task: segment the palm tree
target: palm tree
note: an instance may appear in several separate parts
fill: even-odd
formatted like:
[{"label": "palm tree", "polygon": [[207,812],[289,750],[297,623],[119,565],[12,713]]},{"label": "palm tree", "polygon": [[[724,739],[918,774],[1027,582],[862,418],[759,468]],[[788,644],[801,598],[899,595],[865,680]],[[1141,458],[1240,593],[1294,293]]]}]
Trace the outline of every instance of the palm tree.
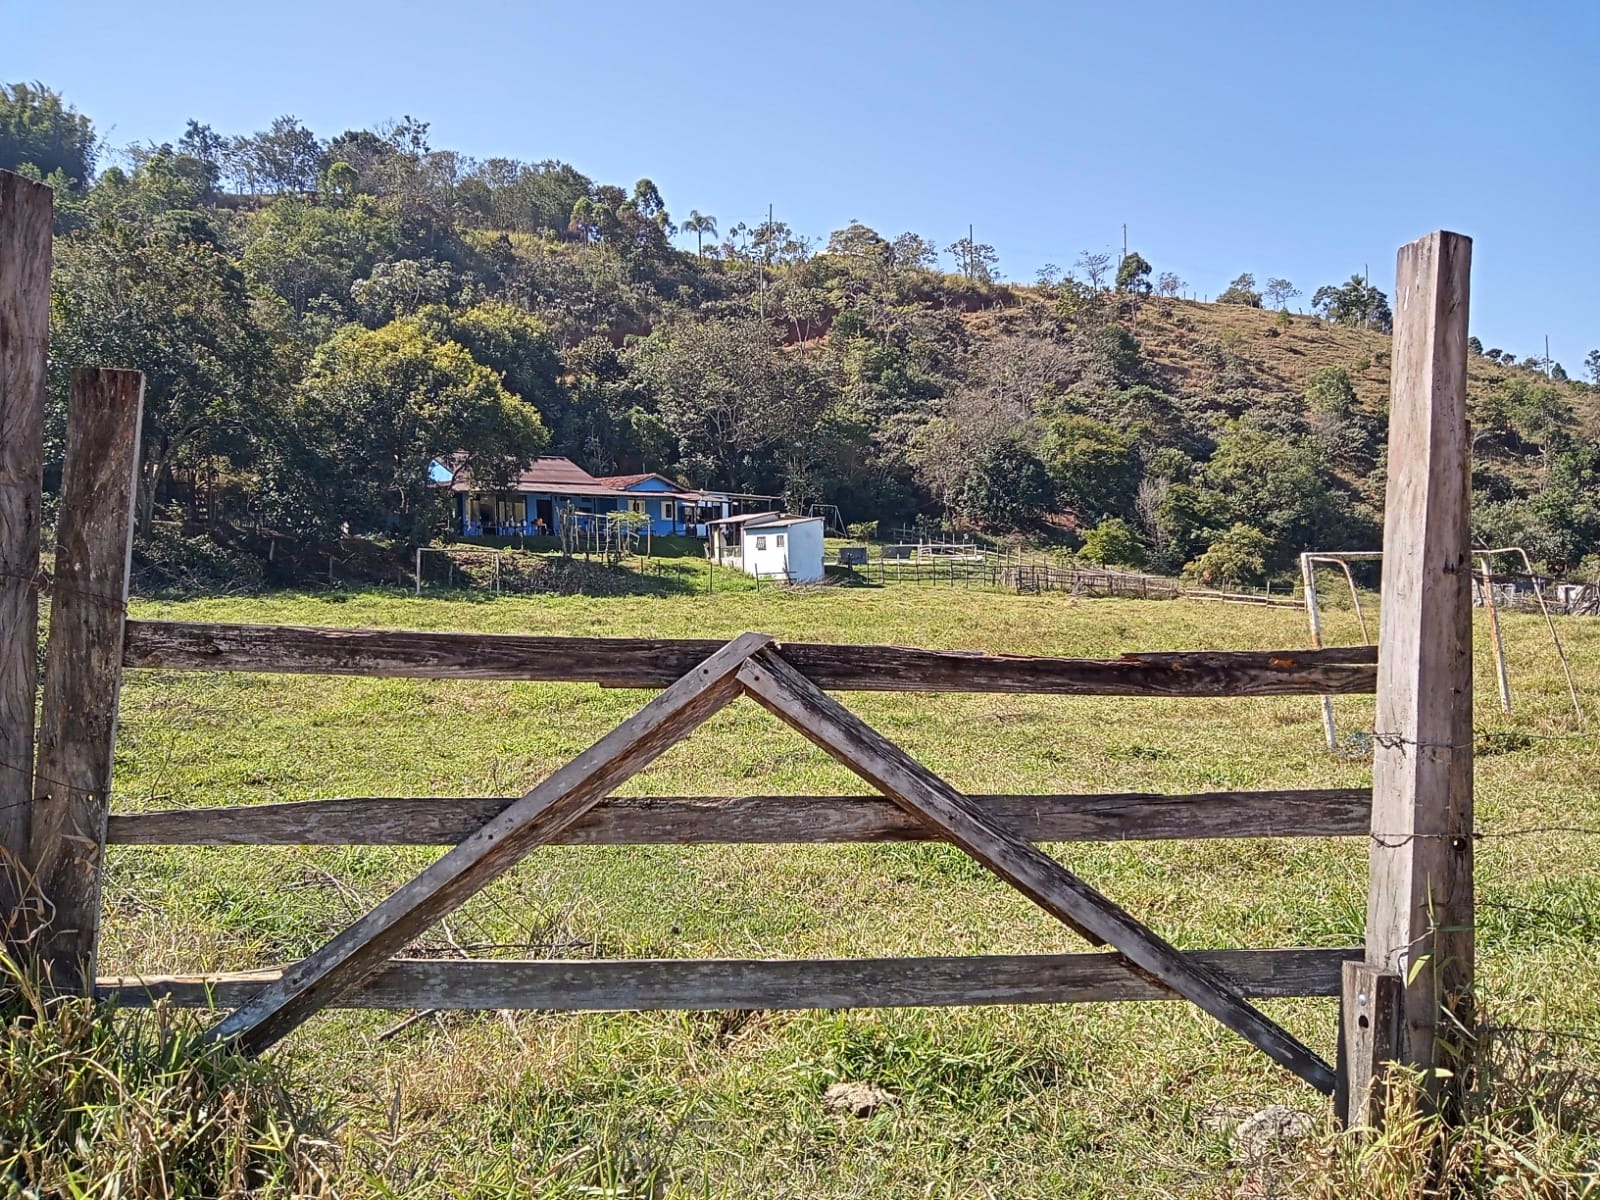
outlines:
[{"label": "palm tree", "polygon": [[713,235],[717,234],[717,221],[713,216],[700,214],[697,210],[692,210],[680,227],[685,232],[695,232],[697,239],[697,255],[703,258],[703,236],[707,234]]}]

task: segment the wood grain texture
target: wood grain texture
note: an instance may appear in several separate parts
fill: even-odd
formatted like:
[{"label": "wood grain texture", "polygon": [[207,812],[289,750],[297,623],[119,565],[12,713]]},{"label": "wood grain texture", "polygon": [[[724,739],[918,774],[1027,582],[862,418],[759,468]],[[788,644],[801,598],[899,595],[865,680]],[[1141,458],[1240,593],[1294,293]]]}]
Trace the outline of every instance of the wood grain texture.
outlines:
[{"label": "wood grain texture", "polygon": [[[454,679],[586,682],[611,687],[651,688],[669,686],[722,644],[710,640],[590,638],[143,621],[129,621],[124,660],[128,667]],[[1138,654],[1107,660],[1020,656],[869,645],[784,643],[784,658],[816,685],[832,690],[1029,693],[1074,695],[1225,696],[1348,694],[1374,690],[1376,648]]]},{"label": "wood grain texture", "polygon": [[1397,268],[1378,690],[1375,723],[1373,833],[1367,931],[1367,962],[1406,978],[1401,1060],[1421,1068],[1454,1067],[1455,1040],[1442,1033],[1460,1022],[1469,1030],[1474,947],[1470,486],[1470,442],[1466,398],[1470,240],[1457,234],[1435,233],[1400,249]]},{"label": "wood grain texture", "polygon": [[[1354,788],[1185,794],[975,795],[967,797],[1032,841],[1062,841],[1361,836],[1369,831],[1371,790]],[[937,840],[941,834],[881,796],[610,797],[552,839],[551,845],[887,842]],[[433,845],[459,842],[516,800],[512,797],[344,798],[230,807],[170,809],[110,816],[108,842],[132,845]]]},{"label": "wood grain texture", "polygon": [[[1178,998],[1112,953],[826,960],[537,960],[395,960],[329,1007],[416,1009],[535,1009],[555,1011],[818,1009],[1167,1000]],[[1341,963],[1362,953],[1355,949],[1204,950],[1184,956],[1244,994],[1261,997],[1336,995]],[[195,976],[125,977],[100,979],[96,994],[126,1006],[143,1006],[163,998],[184,1007],[226,1007],[246,1004],[282,975],[277,971]]]},{"label": "wood grain texture", "polygon": [[43,442],[52,250],[52,189],[0,170],[0,936],[9,924],[7,915],[18,898],[9,886],[16,877],[5,862],[22,863],[26,860],[31,802],[37,684],[38,587],[43,460]]},{"label": "wood grain texture", "polygon": [[1348,1129],[1375,1128],[1381,1123],[1385,1072],[1397,1059],[1400,1047],[1404,984],[1399,975],[1359,960],[1342,963],[1338,1077],[1334,1108],[1335,1115]]},{"label": "wood grain texture", "polygon": [[76,992],[93,980],[101,909],[100,888],[121,682],[122,638],[130,563],[144,377],[136,371],[78,369],[72,377],[38,748],[30,848],[31,865],[49,912],[39,945],[56,989]]},{"label": "wood grain texture", "polygon": [[285,974],[207,1032],[210,1039],[234,1039],[245,1051],[258,1052],[289,1032],[318,1010],[357,987],[411,940],[589,810],[612,791],[741,694],[738,667],[773,640],[767,635],[747,633],[724,645],[581,754],[563,766]]},{"label": "wood grain texture", "polygon": [[1194,1003],[1326,1094],[1333,1090],[1334,1072],[1309,1048],[1238,995],[1221,977],[1190,961],[1151,930],[978,805],[954,789],[806,679],[774,650],[757,654],[738,672],[748,694],[760,703],[1058,919],[1091,940],[1116,947],[1134,966]]}]

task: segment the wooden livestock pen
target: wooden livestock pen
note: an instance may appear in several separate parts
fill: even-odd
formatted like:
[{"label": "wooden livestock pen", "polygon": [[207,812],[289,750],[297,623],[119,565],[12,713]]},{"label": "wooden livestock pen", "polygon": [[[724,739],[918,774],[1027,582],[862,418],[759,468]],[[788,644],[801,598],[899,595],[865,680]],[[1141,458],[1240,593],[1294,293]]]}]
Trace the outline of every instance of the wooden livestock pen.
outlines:
[{"label": "wooden livestock pen", "polygon": [[[228,1010],[210,1034],[259,1052],[324,1008],[752,1009],[1187,1000],[1364,1120],[1382,1063],[1453,1066],[1470,1010],[1473,959],[1471,675],[1468,655],[1467,442],[1464,397],[1468,239],[1436,233],[1400,251],[1386,548],[1390,560],[1379,648],[1171,653],[1093,660],[782,642],[755,632],[723,642],[500,636],[129,620],[126,595],[142,382],[133,371],[80,371],[73,380],[55,574],[43,589],[36,557],[50,214],[47,190],[8,177],[0,194],[0,430],[0,692],[5,720],[5,844],[26,886],[7,897],[8,917],[59,989]],[[952,842],[1083,938],[1088,953],[820,961],[418,961],[396,957],[416,937],[539,846],[552,843],[841,842],[929,839]],[[521,797],[440,803],[408,799],[360,799],[108,816],[119,682],[126,670],[257,671],[444,679],[573,681],[662,690],[638,711]],[[965,796],[839,703],[833,693],[851,690],[1189,697],[1378,693],[1374,788],[1168,795]],[[250,846],[280,843],[449,844],[451,849],[320,948],[278,971],[161,978],[97,977],[103,853],[108,842]],[[1038,846],[1046,840],[1294,836],[1370,837],[1371,882],[1365,947],[1181,950]],[[744,697],[773,713],[871,784],[879,796],[610,799],[611,792],[720,710]],[[1339,1064],[1330,1064],[1251,1002],[1255,997],[1343,995]],[[36,763],[23,715],[33,713],[35,598],[44,589],[52,607]]]}]

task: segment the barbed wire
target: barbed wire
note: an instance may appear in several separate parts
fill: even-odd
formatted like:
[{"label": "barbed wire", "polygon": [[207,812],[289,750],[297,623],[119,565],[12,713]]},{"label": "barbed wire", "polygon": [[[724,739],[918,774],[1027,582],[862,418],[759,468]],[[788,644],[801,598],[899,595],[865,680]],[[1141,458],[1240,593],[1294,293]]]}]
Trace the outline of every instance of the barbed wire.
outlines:
[{"label": "barbed wire", "polygon": [[124,614],[128,611],[127,598],[98,593],[64,583],[41,565],[34,573],[19,571],[0,565],[0,578],[23,582],[41,596],[53,596],[67,593]]},{"label": "barbed wire", "polygon": [[1600,827],[1565,824],[1552,824],[1508,829],[1476,828],[1467,833],[1459,831],[1433,832],[1386,833],[1375,831],[1370,834],[1370,839],[1374,844],[1386,849],[1398,849],[1417,841],[1436,840],[1463,840],[1469,836],[1473,842],[1518,837],[1565,834],[1583,836],[1600,836]]},{"label": "barbed wire", "polygon": [[[0,759],[0,770],[7,770],[31,780],[36,784],[41,783],[70,790],[84,790],[81,784],[76,784],[69,781],[39,774],[35,768],[21,765],[5,759]],[[31,806],[33,802],[32,798],[0,804],[0,812]]]}]

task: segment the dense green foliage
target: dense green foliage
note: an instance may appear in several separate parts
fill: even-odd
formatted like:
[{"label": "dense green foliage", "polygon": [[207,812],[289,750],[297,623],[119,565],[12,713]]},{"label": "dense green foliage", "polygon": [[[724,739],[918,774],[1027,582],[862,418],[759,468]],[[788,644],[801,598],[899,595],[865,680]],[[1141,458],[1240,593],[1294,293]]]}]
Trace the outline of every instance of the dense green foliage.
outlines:
[{"label": "dense green foliage", "polygon": [[0,168],[14,170],[25,166],[38,176],[69,186],[85,184],[91,176],[95,155],[95,145],[89,120],[66,105],[59,94],[40,85],[20,83],[0,86]]},{"label": "dense green foliage", "polygon": [[[1176,572],[1215,546],[1237,576],[1241,526],[1263,537],[1261,573],[1280,571],[1305,547],[1374,544],[1382,512],[1384,412],[1365,371],[1386,358],[1387,297],[1360,277],[1314,291],[1315,318],[1289,314],[1293,283],[1241,273],[1218,298],[1233,324],[1204,338],[1174,296],[1185,284],[1137,254],[1082,253],[1071,273],[1047,267],[1035,288],[1001,284],[993,247],[963,237],[945,249],[912,232],[889,238],[855,221],[819,245],[779,220],[724,222],[696,210],[678,225],[651,180],[606,185],[560,162],[477,161],[430,146],[427,125],[413,119],[323,139],[290,116],[238,138],[193,121],[174,143],[128,148],[97,175],[91,126],[47,88],[17,85],[0,94],[0,162],[53,181],[59,212],[51,426],[58,445],[69,368],[83,363],[137,366],[149,373],[140,529],[206,488],[212,515],[282,530],[427,536],[440,530],[443,508],[427,479],[431,460],[458,456],[488,480],[538,451],[568,456],[595,473],[658,470],[696,485],[783,496],[791,507],[834,503],[847,521],[932,522],[1069,540],[1113,519],[1093,548]],[[1569,570],[1600,549],[1600,515],[1587,500],[1599,457],[1587,385],[1493,349],[1473,358],[1496,373],[1474,384],[1481,533],[1526,544],[1550,567]],[[1290,377],[1241,350],[1242,327],[1273,339],[1309,324],[1368,339],[1346,362]],[[1267,298],[1279,311],[1249,327]]]}]

